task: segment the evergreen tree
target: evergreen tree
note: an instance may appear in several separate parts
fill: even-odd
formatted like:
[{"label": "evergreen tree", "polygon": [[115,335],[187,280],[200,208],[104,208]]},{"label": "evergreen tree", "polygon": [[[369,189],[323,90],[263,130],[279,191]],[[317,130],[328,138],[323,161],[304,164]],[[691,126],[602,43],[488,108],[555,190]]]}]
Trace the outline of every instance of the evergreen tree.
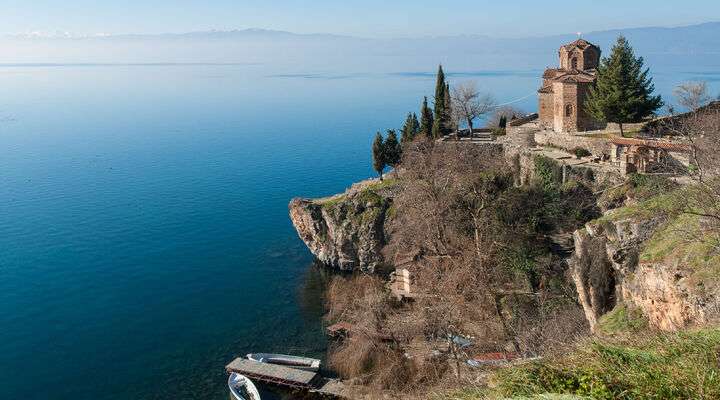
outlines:
[{"label": "evergreen tree", "polygon": [[448,133],[447,131],[449,126],[449,111],[447,107],[450,94],[445,79],[445,75],[441,64],[438,69],[436,84],[434,103],[434,110],[432,132],[433,138],[438,138]]},{"label": "evergreen tree", "polygon": [[425,97],[421,107],[421,116],[419,134],[423,136],[428,139],[432,139],[433,116],[432,112],[428,106],[427,97]]},{"label": "evergreen tree", "polygon": [[507,125],[507,116],[503,115],[502,115],[499,120],[499,125],[498,123],[499,128],[505,129]]},{"label": "evergreen tree", "polygon": [[417,115],[414,111],[412,114],[412,127],[411,131],[413,140],[416,138],[420,131],[420,123],[418,119]]},{"label": "evergreen tree", "polygon": [[402,155],[402,149],[400,144],[398,141],[395,130],[387,130],[387,137],[383,145],[384,160],[386,164],[394,168],[398,166],[400,163]]},{"label": "evergreen tree", "polygon": [[431,130],[431,135],[433,139],[441,138],[442,134],[442,118],[438,118],[436,117],[434,118],[433,119],[433,124]]},{"label": "evergreen tree", "polygon": [[401,131],[401,143],[405,144],[410,142],[414,140],[420,129],[419,122],[415,113],[409,113],[405,121]]},{"label": "evergreen tree", "polygon": [[451,98],[450,85],[446,83],[445,94],[445,109],[447,125],[445,134],[449,134],[457,130],[457,128],[454,123],[452,116],[452,102]]},{"label": "evergreen tree", "polygon": [[380,132],[377,132],[372,146],[373,169],[379,174],[381,182],[383,178],[383,171],[386,165],[385,148],[382,136]]},{"label": "evergreen tree", "polygon": [[618,123],[620,127],[621,135],[624,136],[623,123],[632,122],[638,122],[651,115],[663,105],[663,101],[659,95],[653,96],[654,87],[647,68],[643,69],[644,61],[642,57],[636,57],[632,48],[625,37],[619,36],[613,48],[610,57],[603,60],[598,68],[596,84],[592,87],[585,105],[586,111],[597,120]]}]

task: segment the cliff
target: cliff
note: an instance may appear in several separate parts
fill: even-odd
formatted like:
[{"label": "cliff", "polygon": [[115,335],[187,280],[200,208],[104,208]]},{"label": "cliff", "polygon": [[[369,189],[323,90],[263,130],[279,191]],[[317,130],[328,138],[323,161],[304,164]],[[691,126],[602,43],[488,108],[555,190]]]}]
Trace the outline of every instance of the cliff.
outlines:
[{"label": "cliff", "polygon": [[385,230],[385,221],[391,214],[393,188],[396,184],[394,180],[377,181],[369,180],[355,185],[342,194],[322,199],[311,200],[298,198],[292,200],[289,206],[290,218],[300,237],[318,260],[325,265],[346,271],[358,270],[372,272],[384,263],[381,251],[387,242],[387,234]]},{"label": "cliff", "polygon": [[602,218],[588,223],[584,229],[576,231],[574,235],[575,252],[570,263],[572,277],[576,285],[579,299],[591,328],[595,331],[601,322],[601,317],[617,307],[625,307],[640,311],[651,327],[668,331],[706,324],[718,318],[720,307],[718,300],[719,290],[716,277],[719,269],[715,245],[708,239],[699,238],[699,218],[681,213],[683,190],[662,195],[634,205],[622,207],[609,212]]},{"label": "cliff", "polygon": [[[603,317],[615,309],[628,308],[642,314],[652,327],[664,330],[677,330],[689,326],[706,324],[720,316],[720,291],[715,278],[720,272],[720,260],[712,244],[689,239],[702,233],[691,231],[700,225],[700,221],[681,212],[683,192],[677,185],[664,178],[633,176],[623,185],[610,187],[598,201],[598,207],[606,211],[605,216],[587,223],[584,228],[574,232],[572,254],[569,260],[569,275],[576,288],[578,301],[592,330],[596,330]],[[290,217],[300,237],[321,263],[341,270],[372,272],[384,264],[383,251],[389,242],[389,220],[395,214],[393,199],[399,188],[397,180],[369,180],[355,185],[342,194],[318,200],[294,199],[290,205]],[[584,179],[595,190],[617,184],[617,177],[601,175],[582,166],[568,168],[564,174],[556,161],[526,152],[509,152],[506,147],[505,157],[514,167],[521,185],[538,178],[534,175],[553,175],[555,180],[566,174],[569,179]]]}]

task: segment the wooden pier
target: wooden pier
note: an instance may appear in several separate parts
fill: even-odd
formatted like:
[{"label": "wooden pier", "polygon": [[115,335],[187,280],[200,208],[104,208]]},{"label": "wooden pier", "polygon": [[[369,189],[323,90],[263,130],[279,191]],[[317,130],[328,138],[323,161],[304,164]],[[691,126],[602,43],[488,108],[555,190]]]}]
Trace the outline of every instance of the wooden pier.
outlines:
[{"label": "wooden pier", "polygon": [[319,374],[315,372],[301,370],[288,367],[265,363],[247,359],[237,358],[225,367],[228,373],[235,372],[243,375],[251,379],[266,383],[298,389],[311,389],[315,388],[315,382],[319,379]]},{"label": "wooden pier", "polygon": [[229,373],[235,372],[245,376],[252,380],[266,384],[274,385],[307,392],[331,398],[343,398],[344,386],[342,382],[335,379],[323,378],[319,373],[297,369],[240,358],[239,357],[226,366],[226,371]]}]

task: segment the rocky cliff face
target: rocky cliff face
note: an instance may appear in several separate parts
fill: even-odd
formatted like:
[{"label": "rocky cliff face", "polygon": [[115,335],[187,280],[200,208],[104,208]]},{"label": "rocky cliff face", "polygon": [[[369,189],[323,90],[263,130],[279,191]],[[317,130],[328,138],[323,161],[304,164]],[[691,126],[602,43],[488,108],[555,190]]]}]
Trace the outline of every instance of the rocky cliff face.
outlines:
[{"label": "rocky cliff face", "polygon": [[574,235],[575,251],[570,263],[572,277],[576,284],[578,295],[591,329],[595,330],[600,317],[622,303],[640,310],[653,328],[664,330],[677,330],[687,326],[706,323],[718,316],[717,294],[696,279],[690,279],[694,272],[682,260],[658,262],[644,262],[641,254],[649,241],[658,234],[663,234],[660,230],[667,222],[664,216],[655,216],[650,218],[624,218],[620,219],[606,218],[590,223],[582,230],[576,231]]},{"label": "rocky cliff face", "polygon": [[344,194],[318,200],[294,199],[289,206],[290,218],[299,235],[316,258],[325,265],[346,271],[358,270],[372,272],[383,263],[382,249],[386,243],[385,221],[389,214],[392,200],[385,187],[385,183],[372,182],[354,186]]}]

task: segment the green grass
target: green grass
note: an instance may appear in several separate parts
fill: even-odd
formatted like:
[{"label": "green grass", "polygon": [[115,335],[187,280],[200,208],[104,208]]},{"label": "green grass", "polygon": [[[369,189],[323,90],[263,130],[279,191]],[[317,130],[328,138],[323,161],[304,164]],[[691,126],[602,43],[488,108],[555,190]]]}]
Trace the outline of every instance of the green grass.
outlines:
[{"label": "green grass", "polygon": [[325,199],[321,199],[316,201],[317,204],[324,208],[332,208],[337,205],[347,200],[347,196],[345,195],[337,195]]},{"label": "green grass", "polygon": [[338,221],[345,221],[353,225],[363,225],[374,222],[391,204],[391,200],[377,193],[381,190],[395,185],[398,183],[397,179],[384,179],[386,180],[374,182],[364,187],[359,191],[353,194],[344,194],[318,200],[315,202]]},{"label": "green grass", "polygon": [[720,399],[720,366],[718,362],[718,352],[720,348],[720,329],[707,329],[697,331],[673,334],[656,334],[640,338],[635,337],[616,340],[594,340],[565,357],[504,369],[497,372],[493,379],[494,387],[465,397],[455,397],[462,400],[519,398],[550,394],[585,396],[596,399]]},{"label": "green grass", "polygon": [[[381,202],[381,197],[376,193],[380,190],[395,186],[400,182],[397,178],[387,178],[381,181],[376,181],[365,186],[358,194],[363,200],[375,203]],[[348,200],[348,194],[341,194],[317,200],[314,202],[326,209],[334,208],[336,206]]]},{"label": "green grass", "polygon": [[365,187],[362,191],[376,191],[397,185],[400,181],[396,178],[392,178],[386,177],[381,181],[377,181]]},{"label": "green grass", "polygon": [[601,196],[597,204],[607,209],[621,205],[625,199],[633,199],[637,201],[644,201],[656,196],[670,193],[677,189],[679,185],[668,178],[663,176],[635,174],[631,174],[623,185],[606,190]]},{"label": "green grass", "polygon": [[606,335],[611,335],[632,332],[639,332],[648,328],[648,322],[640,310],[629,307],[623,304],[619,304],[610,312],[602,316],[598,322],[597,331]]},{"label": "green grass", "polygon": [[646,331],[588,342],[563,356],[531,363],[504,368],[491,372],[488,385],[476,386],[446,394],[436,395],[431,399],[464,400],[537,399],[569,400],[577,399],[620,400],[661,399],[720,399],[720,365],[718,358],[720,351],[720,329],[710,328],[678,333],[650,333]]},{"label": "green grass", "polygon": [[678,215],[684,208],[686,204],[685,199],[686,193],[681,189],[650,198],[634,205],[622,207],[611,211],[604,216],[595,221],[599,223],[611,221],[617,221],[625,219],[633,219],[638,220],[649,219],[659,215]]},{"label": "green grass", "polygon": [[[447,395],[449,394],[438,395],[434,397],[430,397],[434,400],[495,400],[499,398],[489,393],[486,390],[482,389],[466,389]],[[590,398],[581,396],[562,394],[536,394],[538,395],[526,396],[519,396],[507,398],[507,399],[518,400],[590,400]]]}]

